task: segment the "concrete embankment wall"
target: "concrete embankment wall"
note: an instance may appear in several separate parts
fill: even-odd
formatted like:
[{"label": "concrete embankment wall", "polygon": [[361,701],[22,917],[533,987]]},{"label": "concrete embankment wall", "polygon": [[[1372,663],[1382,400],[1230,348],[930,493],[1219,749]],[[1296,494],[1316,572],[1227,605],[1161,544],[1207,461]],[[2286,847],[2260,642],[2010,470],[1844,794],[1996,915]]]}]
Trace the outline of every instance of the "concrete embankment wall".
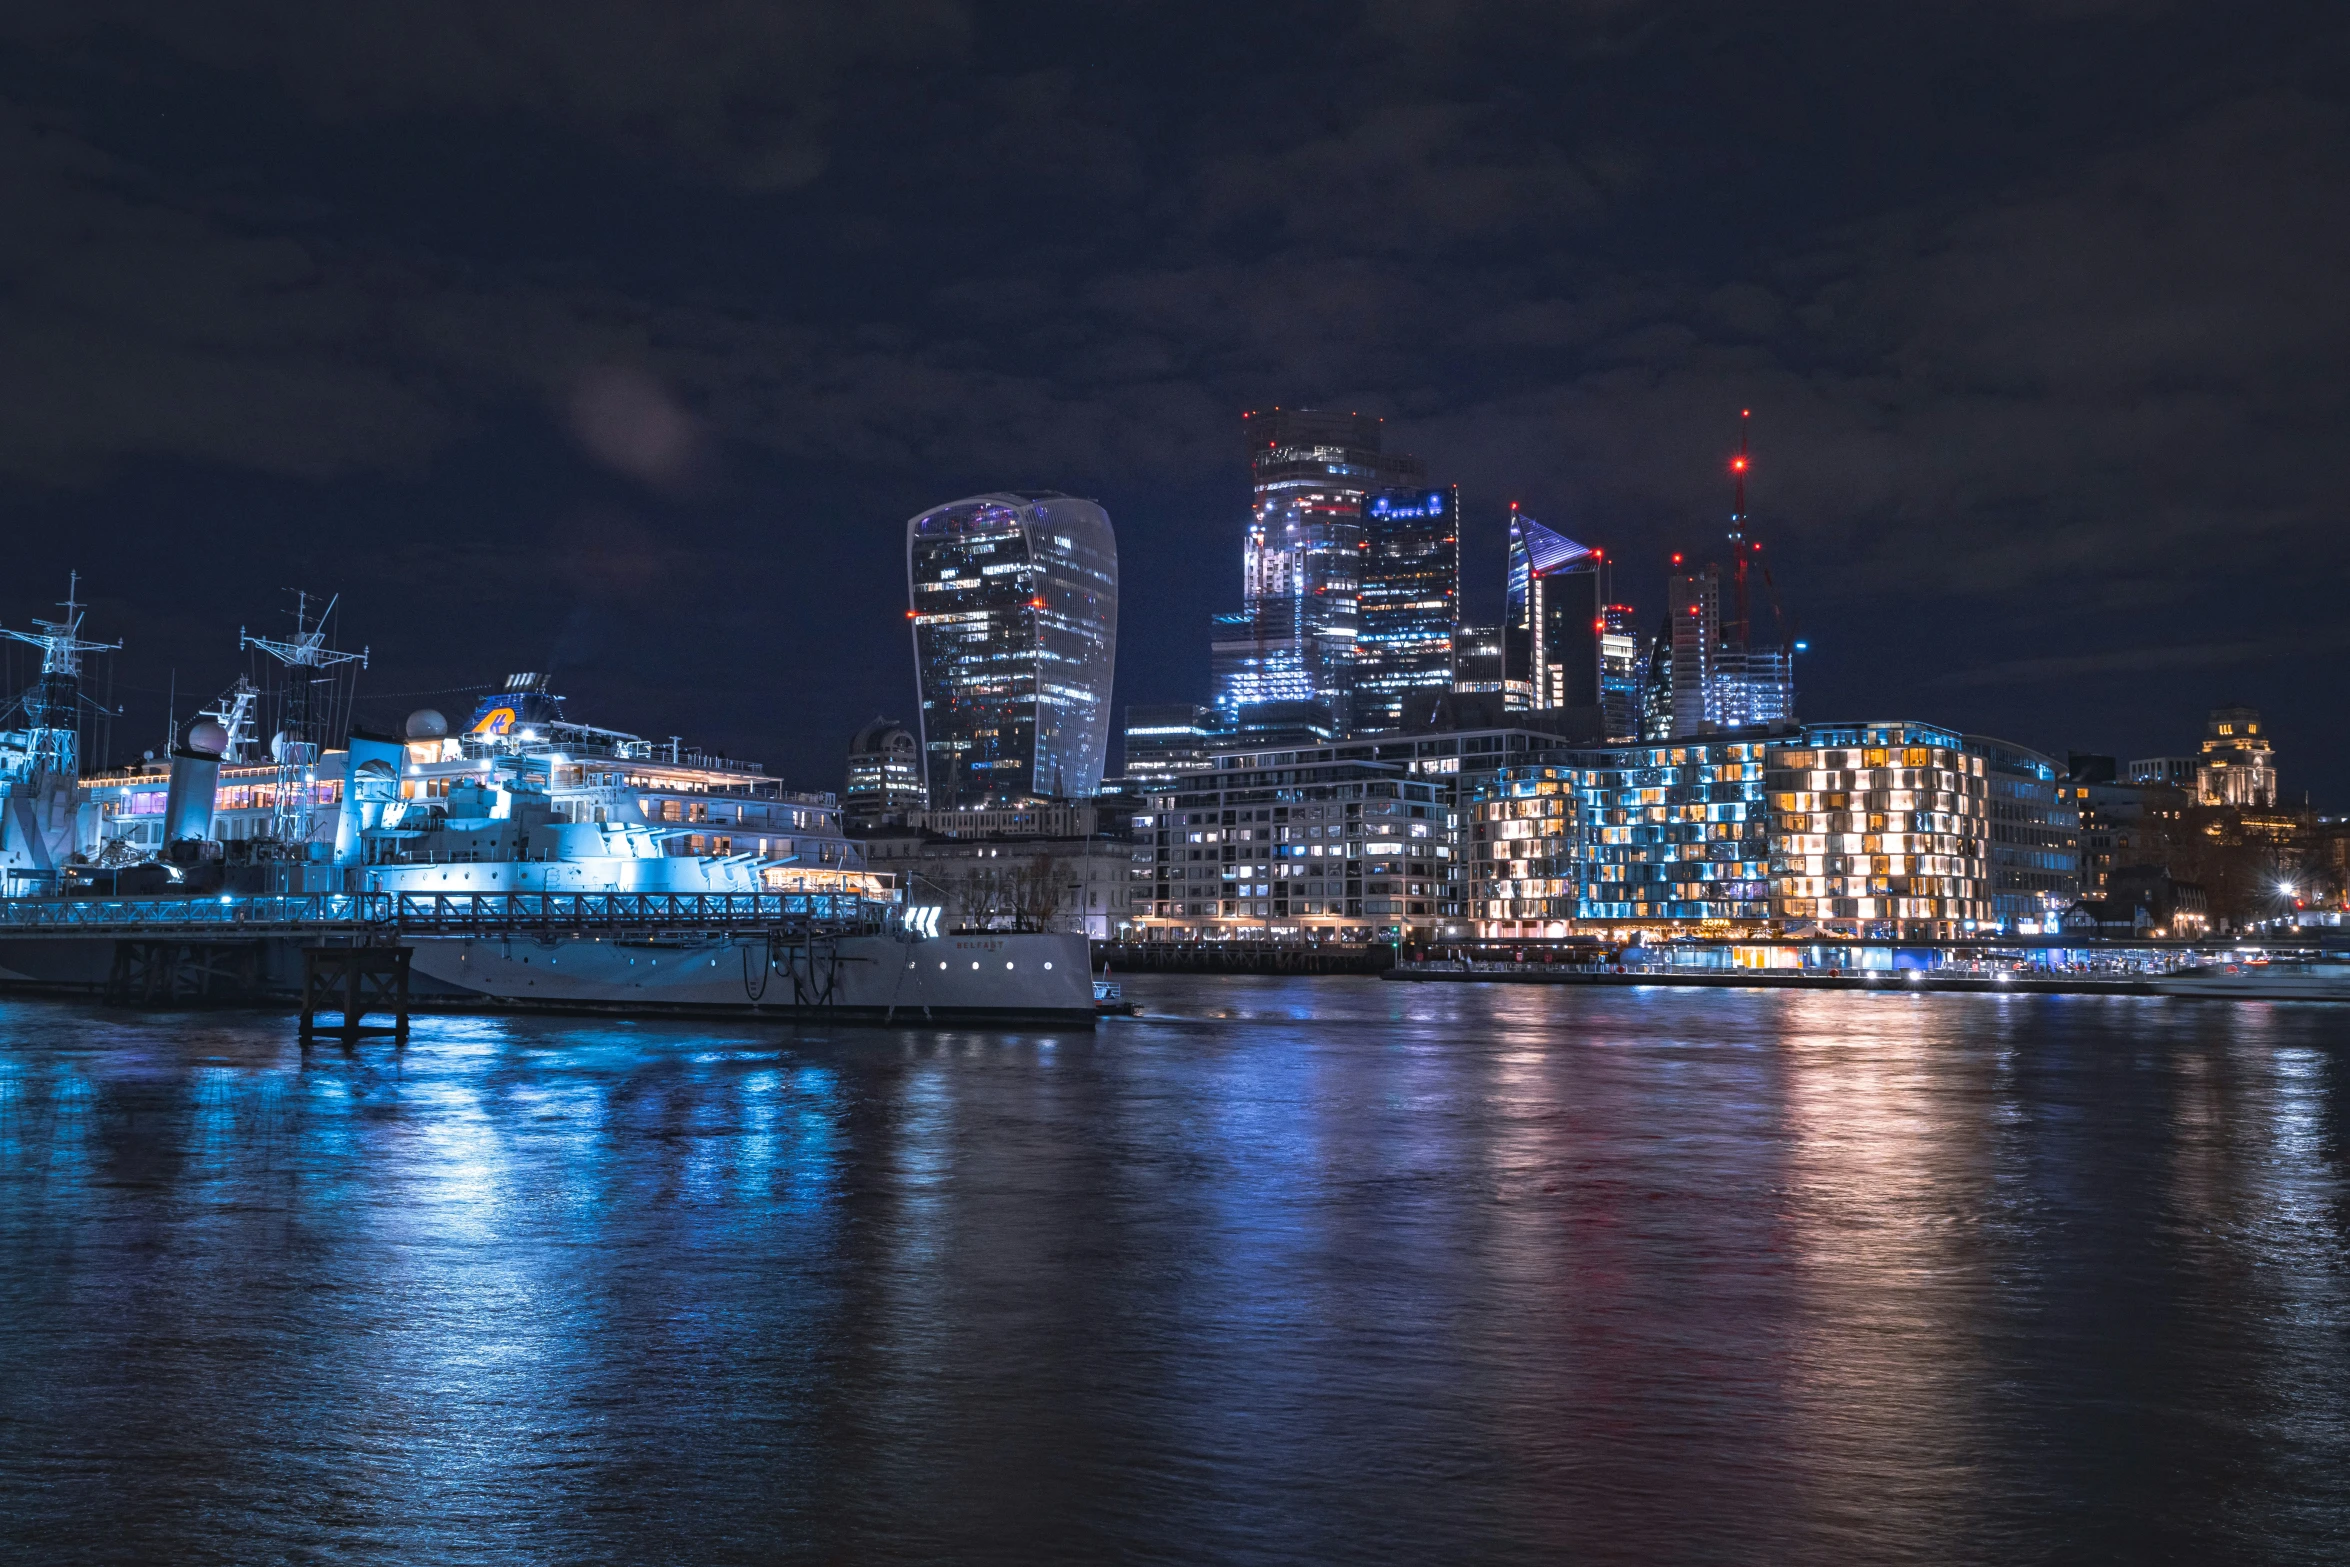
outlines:
[{"label": "concrete embankment wall", "polygon": [[1394,951],[1389,945],[1290,945],[1237,942],[1127,944],[1095,942],[1092,949],[1096,972],[1106,962],[1112,973],[1158,973],[1379,975],[1394,965]]},{"label": "concrete embankment wall", "polygon": [[1607,986],[1662,986],[1911,992],[2036,993],[2155,995],[2154,987],[2147,980],[2070,976],[1997,975],[1968,972],[1940,973],[1925,971],[1811,972],[1787,970],[1608,971],[1545,965],[1481,965],[1471,970],[1458,964],[1429,963],[1392,967],[1382,977],[1399,981]]}]

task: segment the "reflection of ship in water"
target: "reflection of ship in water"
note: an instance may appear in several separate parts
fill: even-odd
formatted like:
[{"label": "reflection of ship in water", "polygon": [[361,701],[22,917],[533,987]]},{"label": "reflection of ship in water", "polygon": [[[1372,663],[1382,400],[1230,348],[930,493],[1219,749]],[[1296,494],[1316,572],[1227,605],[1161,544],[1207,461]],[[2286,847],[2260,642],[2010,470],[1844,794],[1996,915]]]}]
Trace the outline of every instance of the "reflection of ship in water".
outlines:
[{"label": "reflection of ship in water", "polygon": [[[258,739],[266,692],[242,679],[181,735],[167,759],[82,777],[53,738],[0,753],[46,756],[40,793],[9,794],[9,810],[47,824],[38,854],[8,860],[10,898],[0,903],[0,978],[96,986],[110,957],[119,976],[121,925],[205,933],[239,922],[292,951],[303,935],[276,926],[308,918],[410,943],[421,991],[493,1003],[632,1010],[796,1008],[909,1016],[1091,1015],[1092,992],[1083,937],[1045,934],[935,935],[907,918],[894,878],[868,871],[831,795],[790,790],[755,764],[574,720],[543,674],[513,674],[456,728],[436,709],[415,710],[393,735],[354,726],[333,745],[334,669],[361,661],[328,648],[319,625],[298,611],[295,637],[276,643],[246,636],[286,670],[271,740]],[[93,928],[87,941],[64,936],[61,920]]]}]

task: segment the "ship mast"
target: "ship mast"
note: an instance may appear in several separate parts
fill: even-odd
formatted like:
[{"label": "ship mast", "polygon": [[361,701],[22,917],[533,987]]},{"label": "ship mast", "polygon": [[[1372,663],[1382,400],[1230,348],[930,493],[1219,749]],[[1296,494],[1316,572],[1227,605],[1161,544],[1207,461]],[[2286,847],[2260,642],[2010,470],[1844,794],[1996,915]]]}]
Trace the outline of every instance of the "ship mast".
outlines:
[{"label": "ship mast", "polygon": [[307,615],[308,594],[297,589],[296,634],[289,640],[272,639],[240,631],[240,649],[251,647],[276,659],[288,670],[280,733],[270,742],[276,769],[271,836],[282,844],[307,844],[312,827],[314,768],[320,749],[312,707],[312,687],[322,679],[318,672],[351,662],[365,669],[369,652],[347,653],[326,646],[326,624],[340,598],[335,595],[314,622]]},{"label": "ship mast", "polygon": [[250,762],[256,759],[257,749],[254,714],[260,693],[259,688],[246,676],[240,675],[231,687],[218,698],[212,707],[199,710],[199,716],[212,719],[220,724],[228,737],[223,759],[229,762]]},{"label": "ship mast", "polygon": [[84,639],[79,634],[86,610],[78,601],[78,572],[69,574],[69,597],[59,605],[66,613],[61,619],[32,621],[37,630],[29,632],[0,627],[0,636],[43,648],[43,666],[37,682],[22,698],[26,719],[24,758],[15,771],[24,781],[24,792],[36,794],[47,780],[60,779],[70,783],[77,778],[81,659],[84,653],[119,650],[121,643],[107,644]]}]

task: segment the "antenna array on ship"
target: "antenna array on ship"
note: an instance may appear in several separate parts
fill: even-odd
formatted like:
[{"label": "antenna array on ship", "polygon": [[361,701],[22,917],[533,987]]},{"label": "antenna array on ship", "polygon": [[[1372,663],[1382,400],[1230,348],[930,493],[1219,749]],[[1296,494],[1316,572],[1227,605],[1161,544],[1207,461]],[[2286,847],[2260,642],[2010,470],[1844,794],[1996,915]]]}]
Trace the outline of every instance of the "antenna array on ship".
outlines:
[{"label": "antenna array on ship", "polygon": [[368,649],[352,654],[326,646],[326,623],[340,599],[335,595],[314,622],[307,617],[307,593],[297,590],[296,633],[289,641],[253,635],[240,628],[239,649],[251,647],[277,660],[287,671],[286,695],[281,706],[281,729],[269,745],[276,768],[271,834],[282,844],[307,844],[311,836],[315,764],[321,748],[312,707],[312,687],[319,679],[317,672],[345,664],[367,665]]}]

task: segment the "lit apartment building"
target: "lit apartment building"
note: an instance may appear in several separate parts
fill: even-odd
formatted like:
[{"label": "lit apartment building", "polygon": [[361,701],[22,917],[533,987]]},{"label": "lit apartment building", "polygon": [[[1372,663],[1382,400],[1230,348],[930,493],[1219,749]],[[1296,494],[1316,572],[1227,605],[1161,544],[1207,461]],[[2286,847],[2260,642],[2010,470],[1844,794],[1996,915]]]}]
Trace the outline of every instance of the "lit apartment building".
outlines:
[{"label": "lit apartment building", "polygon": [[1400,763],[1369,760],[1367,746],[1351,746],[1343,759],[1332,748],[1218,755],[1215,767],[1151,798],[1135,819],[1134,917],[1154,939],[1212,939],[1232,936],[1379,939],[1434,931],[1446,893],[1451,863],[1449,788],[1438,782],[1411,781]]},{"label": "lit apartment building", "polygon": [[1985,758],[1968,754],[1959,735],[1925,724],[1895,721],[1853,725],[1806,725],[1795,740],[1774,745],[1767,764],[1774,832],[1771,857],[1773,911],[1781,918],[1864,934],[1930,937],[1956,935],[1995,921],[1989,866],[1989,788]]},{"label": "lit apartment building", "polygon": [[1769,813],[1765,796],[1765,740],[1750,739],[1560,751],[1540,763],[1502,769],[1474,790],[1466,808],[1466,916],[1489,938],[1560,936],[1582,929],[1666,926],[1758,930],[1771,919]]},{"label": "lit apartment building", "polygon": [[1774,925],[1800,924],[1874,935],[1935,936],[1992,925],[1997,917],[1991,890],[1989,768],[1950,731],[1904,722],[1813,726],[1768,738],[1558,749],[1501,770],[1464,796],[1465,919],[1484,937],[1529,939],[1583,932],[1759,931]]},{"label": "lit apartment building", "polygon": [[1987,848],[1995,918],[2003,929],[2032,935],[2056,932],[2061,912],[2081,898],[2082,814],[2061,766],[2049,757],[2009,742],[1981,736],[1966,736],[1966,750],[1985,761],[1990,834]]}]

